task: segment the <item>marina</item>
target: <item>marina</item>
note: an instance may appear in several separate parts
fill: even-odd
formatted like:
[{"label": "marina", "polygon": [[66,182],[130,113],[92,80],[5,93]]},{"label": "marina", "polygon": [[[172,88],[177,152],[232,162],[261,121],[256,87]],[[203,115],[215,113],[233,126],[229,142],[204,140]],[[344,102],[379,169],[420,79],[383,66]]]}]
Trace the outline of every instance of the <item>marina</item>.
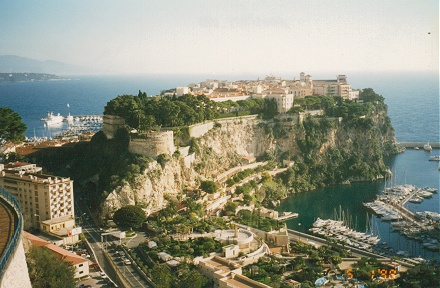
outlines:
[{"label": "marina", "polygon": [[47,117],[41,119],[44,123],[44,130],[42,136],[37,137],[35,132],[33,137],[27,137],[26,141],[29,143],[38,143],[56,140],[63,140],[67,141],[78,140],[82,135],[84,139],[88,139],[95,133],[102,129],[103,119],[103,115],[71,115],[69,112],[67,116],[63,116],[59,113],[55,114],[52,112],[48,112]]},{"label": "marina", "polygon": [[48,112],[47,117],[43,118],[40,119],[45,122],[45,125],[50,126],[56,125],[61,123],[64,122],[70,123],[79,122],[98,122],[102,123],[103,119],[103,115],[81,115],[73,116],[75,115],[70,115],[70,111],[67,116],[63,116],[59,113],[56,114],[56,115],[52,112]]},{"label": "marina", "polygon": [[372,247],[380,242],[380,239],[378,235],[374,235],[373,231],[360,232],[353,229],[348,226],[346,226],[345,221],[328,219],[324,220],[319,218],[313,223],[313,227],[309,229],[310,232],[335,240],[346,245],[350,246],[367,251],[371,252],[373,251]]},{"label": "marina", "polygon": [[[375,233],[382,240],[371,249],[387,255],[399,257],[396,253],[400,251],[400,254],[410,254],[410,259],[418,258],[440,260],[440,253],[436,249],[436,242],[439,238],[440,230],[436,229],[418,232],[419,226],[411,227],[412,219],[422,223],[428,223],[431,219],[425,220],[421,218],[421,213],[428,211],[439,213],[439,193],[433,191],[439,188],[439,180],[438,162],[427,161],[432,154],[423,151],[422,146],[420,150],[408,149],[403,153],[385,158],[385,164],[393,170],[394,179],[391,186],[384,183],[392,181],[381,180],[372,182],[353,182],[349,185],[322,188],[312,192],[302,193],[292,195],[281,204],[279,211],[294,211],[299,213],[298,219],[287,220],[287,226],[292,229],[311,234],[309,230],[318,217],[322,219],[332,219],[339,220],[340,216],[334,213],[342,206],[351,220],[345,219],[354,230],[365,232],[366,227],[367,211],[370,215],[370,220]],[[369,207],[364,206],[364,203],[373,202],[388,194],[397,194],[392,197],[394,202],[398,200],[409,213],[409,223],[406,219],[383,221],[379,214],[374,213]],[[413,203],[409,194],[404,197],[396,191],[390,191],[386,192],[384,187],[404,186],[413,186],[417,190],[425,190],[433,195],[427,198],[419,197],[421,203]],[[399,209],[393,206],[394,212]],[[413,197],[418,197],[415,193]],[[408,200],[406,204],[402,202]]]},{"label": "marina", "polygon": [[428,187],[420,188],[407,184],[397,186],[390,188],[386,188],[383,194],[378,196],[373,202],[364,203],[364,206],[370,209],[383,221],[392,221],[390,225],[393,231],[397,231],[406,238],[418,241],[422,243],[423,248],[433,251],[440,251],[440,236],[438,232],[440,221],[440,216],[437,212],[427,211],[413,213],[403,206],[408,202],[417,203],[421,203],[423,199],[430,198],[437,192],[437,189]]}]

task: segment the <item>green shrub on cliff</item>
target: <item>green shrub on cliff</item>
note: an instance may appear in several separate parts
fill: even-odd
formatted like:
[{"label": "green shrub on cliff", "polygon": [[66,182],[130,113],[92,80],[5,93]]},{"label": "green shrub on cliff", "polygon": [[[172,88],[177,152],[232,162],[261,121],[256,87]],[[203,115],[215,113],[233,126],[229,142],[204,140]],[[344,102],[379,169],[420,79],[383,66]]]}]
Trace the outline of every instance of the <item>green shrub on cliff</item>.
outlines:
[{"label": "green shrub on cliff", "polygon": [[217,191],[218,188],[214,181],[208,180],[204,181],[201,181],[200,187],[199,188],[204,191],[211,194]]}]

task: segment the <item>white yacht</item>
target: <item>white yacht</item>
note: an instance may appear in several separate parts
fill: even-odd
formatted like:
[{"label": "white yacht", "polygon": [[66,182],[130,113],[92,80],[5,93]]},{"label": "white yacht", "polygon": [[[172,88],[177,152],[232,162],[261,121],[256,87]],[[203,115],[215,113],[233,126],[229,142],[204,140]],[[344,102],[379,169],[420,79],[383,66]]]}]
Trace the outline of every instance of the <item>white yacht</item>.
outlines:
[{"label": "white yacht", "polygon": [[63,122],[64,117],[59,114],[61,113],[59,113],[56,115],[53,114],[53,112],[48,112],[47,117],[45,118],[40,119],[44,121],[45,121],[47,126],[50,126],[59,124]]},{"label": "white yacht", "polygon": [[423,148],[425,151],[431,151],[432,149],[432,147],[429,143],[429,142],[425,144]]}]

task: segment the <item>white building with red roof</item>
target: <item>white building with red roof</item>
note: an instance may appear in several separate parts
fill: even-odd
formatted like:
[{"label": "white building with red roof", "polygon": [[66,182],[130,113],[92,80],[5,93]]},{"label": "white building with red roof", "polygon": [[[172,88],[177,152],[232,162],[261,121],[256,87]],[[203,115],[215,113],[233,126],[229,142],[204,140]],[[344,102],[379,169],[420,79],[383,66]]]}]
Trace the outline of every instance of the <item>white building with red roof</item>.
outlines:
[{"label": "white building with red roof", "polygon": [[54,255],[63,260],[72,263],[75,269],[75,278],[80,278],[89,275],[89,260],[78,255],[46,241],[43,239],[34,235],[24,231],[24,237],[30,241],[32,245],[39,247],[45,247],[51,251]]}]

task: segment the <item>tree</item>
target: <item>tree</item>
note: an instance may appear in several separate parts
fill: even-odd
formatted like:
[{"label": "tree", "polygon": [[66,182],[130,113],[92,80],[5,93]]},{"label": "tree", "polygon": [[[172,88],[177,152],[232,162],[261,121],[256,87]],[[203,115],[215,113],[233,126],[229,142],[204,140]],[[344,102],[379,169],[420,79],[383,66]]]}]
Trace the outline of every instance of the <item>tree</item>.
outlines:
[{"label": "tree", "polygon": [[204,276],[202,275],[196,270],[185,267],[184,269],[179,270],[179,278],[178,287],[183,288],[200,288],[204,287],[208,283],[208,279]]},{"label": "tree", "polygon": [[171,274],[169,270],[166,265],[166,264],[161,265],[161,264],[156,263],[153,268],[152,273],[152,279],[154,283],[155,283],[157,288],[167,288],[171,287],[171,283],[172,279]]},{"label": "tree", "polygon": [[0,140],[4,140],[8,141],[17,142],[23,141],[25,138],[24,133],[27,129],[26,125],[22,121],[22,117],[11,109],[7,107],[0,107]]},{"label": "tree", "polygon": [[217,191],[218,188],[214,181],[208,180],[204,181],[202,181],[200,185],[200,189],[206,192],[211,194]]},{"label": "tree", "polygon": [[147,218],[145,213],[142,209],[141,207],[133,205],[129,205],[121,208],[114,213],[113,220],[116,224],[122,227],[135,228],[140,228],[145,220]]},{"label": "tree", "polygon": [[277,107],[277,103],[275,99],[273,98],[269,99],[264,99],[264,103],[262,109],[262,114],[263,119],[271,119],[278,114]]},{"label": "tree", "polygon": [[402,288],[403,287],[438,287],[438,283],[440,283],[440,267],[434,265],[434,263],[423,263],[425,264],[418,265],[410,269],[406,273],[402,273],[401,277],[396,280],[396,283],[400,284]]},{"label": "tree", "polygon": [[75,287],[75,280],[74,278],[75,272],[73,265],[69,262],[64,261],[56,256],[46,247],[41,247],[31,246],[26,256],[26,260],[29,272],[29,275],[33,288],[60,287],[71,288]]},{"label": "tree", "polygon": [[238,203],[234,202],[229,202],[227,203],[226,203],[225,207],[225,211],[229,211],[230,212],[235,213],[236,210],[238,206]]}]

